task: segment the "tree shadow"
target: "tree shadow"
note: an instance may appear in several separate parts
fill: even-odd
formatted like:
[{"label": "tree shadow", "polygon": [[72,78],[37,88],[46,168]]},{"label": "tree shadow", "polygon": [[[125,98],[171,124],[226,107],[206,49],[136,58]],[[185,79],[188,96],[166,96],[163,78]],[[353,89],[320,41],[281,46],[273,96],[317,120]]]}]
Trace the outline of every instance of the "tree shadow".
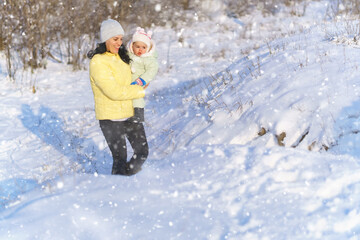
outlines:
[{"label": "tree shadow", "polygon": [[0,212],[6,208],[9,204],[20,199],[20,195],[30,191],[35,188],[39,186],[36,180],[32,179],[6,179],[2,181],[0,181]]},{"label": "tree shadow", "polygon": [[[228,83],[235,77],[246,79],[256,71],[256,65],[246,56],[234,61],[224,69],[213,74],[209,73],[205,76],[185,81],[179,81],[166,87],[160,88],[145,97],[147,104],[145,108],[145,125],[152,127],[152,136],[148,140],[150,149],[154,149],[150,153],[151,158],[160,160],[172,153],[177,149],[190,146],[196,138],[209,129],[213,123],[209,115],[211,111],[206,103],[210,100],[216,99],[220,91],[213,91],[216,89],[222,89],[225,85],[229,87],[235,87]],[[188,125],[193,126],[189,128],[194,129],[196,124],[196,133],[192,132],[185,132]],[[270,53],[258,54],[260,59],[267,57]],[[235,74],[231,72],[238,69],[243,69]],[[194,119],[199,119],[198,123],[194,123]],[[164,119],[159,126],[159,119]],[[173,106],[177,111],[177,113],[171,108]],[[180,106],[186,106],[183,110]],[[223,79],[227,81],[217,81]],[[206,92],[205,96],[201,93]]]},{"label": "tree shadow", "polygon": [[[83,138],[71,132],[65,130],[64,123],[57,113],[53,111],[49,108],[42,105],[36,115],[28,104],[23,104],[21,108],[21,114],[19,117],[24,127],[34,134],[46,144],[50,145],[60,153],[75,163],[81,165],[80,171],[86,173],[91,173],[110,174],[112,158],[110,154],[99,149],[95,143],[89,143],[90,139]],[[99,158],[103,156],[104,161],[99,161],[100,159],[96,159],[96,155]],[[87,147],[83,147],[85,142]]]},{"label": "tree shadow", "polygon": [[360,115],[359,111],[360,105],[360,100],[355,100],[351,105],[344,107],[335,120],[334,128],[333,130],[336,142],[330,147],[329,152],[340,155],[350,155],[356,158],[360,158]]}]

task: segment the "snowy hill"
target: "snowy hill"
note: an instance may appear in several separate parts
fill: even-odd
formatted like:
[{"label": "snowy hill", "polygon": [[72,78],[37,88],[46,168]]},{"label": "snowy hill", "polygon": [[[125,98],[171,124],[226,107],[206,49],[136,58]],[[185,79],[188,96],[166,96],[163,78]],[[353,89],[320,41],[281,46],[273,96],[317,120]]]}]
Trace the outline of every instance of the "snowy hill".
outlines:
[{"label": "snowy hill", "polygon": [[[112,158],[94,115],[94,104],[87,71],[74,72],[66,65],[49,62],[47,70],[39,70],[33,75],[24,73],[20,81],[13,83],[6,79],[4,58],[0,54],[0,78],[3,83],[0,93],[0,235],[0,239],[255,239],[356,239],[360,238],[359,177],[359,90],[359,48],[348,25],[358,26],[358,22],[325,20],[325,2],[315,2],[309,5],[305,17],[281,16],[263,18],[255,14],[239,19],[216,15],[212,22],[199,22],[189,28],[177,29],[155,28],[154,35],[159,50],[160,72],[156,79],[147,90],[146,129],[150,146],[150,155],[142,171],[133,177],[110,176]],[[251,42],[240,37],[241,30],[248,21],[256,22],[249,34],[254,35]],[[28,83],[36,80],[37,92],[33,95]]]}]

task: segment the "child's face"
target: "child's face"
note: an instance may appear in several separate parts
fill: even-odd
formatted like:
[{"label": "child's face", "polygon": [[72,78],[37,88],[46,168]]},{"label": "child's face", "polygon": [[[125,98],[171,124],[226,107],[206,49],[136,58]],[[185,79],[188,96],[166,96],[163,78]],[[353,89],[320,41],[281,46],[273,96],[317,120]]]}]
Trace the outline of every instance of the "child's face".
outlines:
[{"label": "child's face", "polygon": [[120,46],[122,45],[123,37],[122,35],[118,35],[118,36],[113,37],[109,39],[105,42],[107,50],[112,53],[114,54],[118,53]]},{"label": "child's face", "polygon": [[147,48],[148,48],[146,44],[140,41],[138,41],[133,43],[132,48],[133,51],[136,56],[140,56],[145,53],[147,52]]}]

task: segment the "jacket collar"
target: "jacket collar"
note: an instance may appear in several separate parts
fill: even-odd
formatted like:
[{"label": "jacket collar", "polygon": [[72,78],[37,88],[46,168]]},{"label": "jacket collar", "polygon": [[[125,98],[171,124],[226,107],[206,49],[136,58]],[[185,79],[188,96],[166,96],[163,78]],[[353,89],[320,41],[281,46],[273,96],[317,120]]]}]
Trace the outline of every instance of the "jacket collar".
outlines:
[{"label": "jacket collar", "polygon": [[[155,44],[153,40],[151,40],[151,48],[148,52],[141,55],[140,57],[146,57],[151,56],[155,53],[156,49],[156,48]],[[133,42],[131,41],[129,41],[127,45],[127,49],[128,51],[136,56],[134,53],[132,49],[132,46]]]},{"label": "jacket collar", "polygon": [[118,53],[115,54],[107,51],[103,54],[110,56],[119,56]]}]

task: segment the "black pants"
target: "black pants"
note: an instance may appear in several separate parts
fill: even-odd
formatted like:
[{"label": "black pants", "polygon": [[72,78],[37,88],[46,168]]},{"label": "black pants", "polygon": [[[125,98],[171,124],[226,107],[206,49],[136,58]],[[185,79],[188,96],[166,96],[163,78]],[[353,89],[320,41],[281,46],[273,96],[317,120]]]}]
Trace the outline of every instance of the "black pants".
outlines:
[{"label": "black pants", "polygon": [[[138,123],[130,121],[122,121],[100,120],[100,127],[106,140],[111,152],[113,157],[113,161],[112,174],[131,175],[136,173],[141,170],[141,167],[145,161],[148,155],[148,145],[147,141],[144,127],[142,123]],[[134,153],[129,162],[127,162],[127,154],[126,137],[130,143],[130,144],[133,149]]]}]

